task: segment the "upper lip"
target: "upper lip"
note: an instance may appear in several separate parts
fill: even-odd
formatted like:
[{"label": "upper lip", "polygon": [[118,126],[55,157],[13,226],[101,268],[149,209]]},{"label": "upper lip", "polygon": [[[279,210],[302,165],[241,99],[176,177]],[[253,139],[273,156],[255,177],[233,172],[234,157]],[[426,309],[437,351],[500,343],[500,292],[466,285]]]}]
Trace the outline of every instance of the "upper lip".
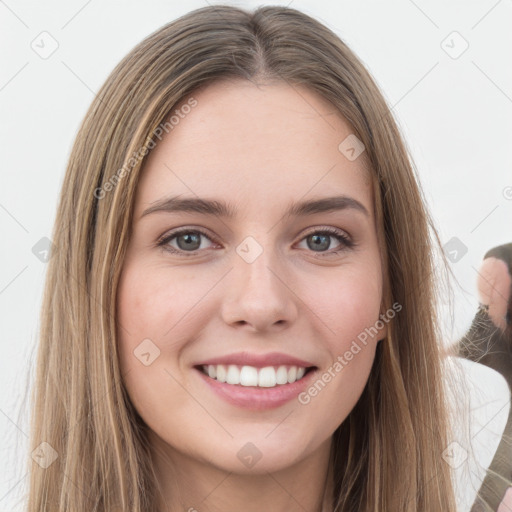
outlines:
[{"label": "upper lip", "polygon": [[312,363],[287,354],[274,352],[263,354],[258,354],[246,352],[241,352],[217,357],[199,362],[196,366],[209,365],[229,365],[229,364],[242,366],[246,365],[260,368],[270,366],[278,366],[283,365],[304,367],[306,368],[314,366]]}]

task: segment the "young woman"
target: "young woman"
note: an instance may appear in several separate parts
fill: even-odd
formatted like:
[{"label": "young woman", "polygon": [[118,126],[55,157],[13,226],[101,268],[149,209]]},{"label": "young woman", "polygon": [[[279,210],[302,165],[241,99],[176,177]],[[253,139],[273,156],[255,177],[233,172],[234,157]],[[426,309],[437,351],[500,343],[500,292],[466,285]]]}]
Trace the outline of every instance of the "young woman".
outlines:
[{"label": "young woman", "polygon": [[433,248],[439,243],[401,135],[377,85],[352,51],[325,26],[295,9],[264,6],[251,13],[231,6],[199,8],[158,30],[135,47],[114,70],[95,99],[77,135],[62,190],[53,237],[57,250],[49,264],[43,308],[31,447],[39,453],[32,466],[28,511],[207,511],[264,510],[436,512],[456,510],[449,467],[441,455],[450,442],[435,303]]}]

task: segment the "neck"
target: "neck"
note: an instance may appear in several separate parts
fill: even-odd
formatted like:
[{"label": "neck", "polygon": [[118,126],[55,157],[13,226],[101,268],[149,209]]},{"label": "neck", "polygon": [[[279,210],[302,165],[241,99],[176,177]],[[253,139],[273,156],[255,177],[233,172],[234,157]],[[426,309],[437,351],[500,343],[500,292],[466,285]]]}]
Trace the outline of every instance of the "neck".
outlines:
[{"label": "neck", "polygon": [[215,466],[208,461],[191,457],[174,449],[151,431],[149,435],[153,451],[153,458],[161,492],[159,512],[200,512],[204,511],[213,512],[259,512],[266,509],[275,512],[303,512],[307,510],[313,512],[331,512],[333,487],[330,459],[331,438],[312,453],[289,467],[275,471],[262,469],[246,474],[236,473],[228,468],[224,469]]}]

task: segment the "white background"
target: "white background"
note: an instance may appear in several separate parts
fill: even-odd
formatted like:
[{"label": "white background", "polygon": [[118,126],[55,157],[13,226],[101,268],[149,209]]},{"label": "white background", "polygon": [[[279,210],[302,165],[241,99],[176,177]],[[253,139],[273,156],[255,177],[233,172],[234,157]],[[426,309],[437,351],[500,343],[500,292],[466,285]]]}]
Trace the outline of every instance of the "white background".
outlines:
[{"label": "white background", "polygon": [[[273,2],[290,6],[312,15],[335,31],[360,57],[381,88],[398,121],[417,166],[420,179],[443,243],[456,236],[467,248],[467,254],[451,265],[459,283],[454,288],[455,307],[452,315],[443,304],[445,343],[458,339],[469,326],[477,307],[476,284],[477,270],[487,249],[512,241],[512,202],[503,191],[512,185],[512,65],[512,4],[511,0],[451,1],[312,1]],[[0,68],[0,139],[2,143],[0,218],[2,242],[0,284],[1,337],[0,380],[0,511],[21,510],[20,502],[26,487],[29,366],[34,360],[45,266],[32,252],[32,247],[44,236],[50,237],[59,192],[71,146],[78,127],[92,99],[114,66],[133,46],[156,29],[188,11],[218,2],[136,1],[74,1],[19,2],[8,0],[0,2],[0,42],[2,49]],[[460,512],[468,511],[503,429],[508,412],[509,392],[502,378],[489,369],[464,361],[461,366],[468,381],[465,399],[471,410],[470,438],[456,438],[465,447],[470,439],[474,455],[458,468]],[[45,30],[59,43],[56,51],[45,60],[30,47]],[[254,9],[258,2],[225,2]],[[466,43],[470,46],[457,58],[452,58]]]}]

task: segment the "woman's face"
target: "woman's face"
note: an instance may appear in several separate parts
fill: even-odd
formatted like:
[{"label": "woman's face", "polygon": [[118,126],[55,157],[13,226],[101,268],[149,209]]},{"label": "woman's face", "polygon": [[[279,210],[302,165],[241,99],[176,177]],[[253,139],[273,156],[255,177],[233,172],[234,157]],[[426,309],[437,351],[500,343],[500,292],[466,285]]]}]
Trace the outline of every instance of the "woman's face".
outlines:
[{"label": "woman's face", "polygon": [[331,435],[352,410],[362,392],[370,372],[378,340],[385,335],[385,325],[376,336],[367,334],[379,319],[382,290],[382,277],[370,184],[350,128],[329,103],[308,90],[279,83],[257,87],[249,81],[223,81],[196,93],[196,106],[179,110],[179,121],[150,153],[138,186],[131,237],[118,290],[118,332],[121,369],[130,399],[160,445],[172,453],[233,472],[266,472],[286,468],[329,447]]}]

